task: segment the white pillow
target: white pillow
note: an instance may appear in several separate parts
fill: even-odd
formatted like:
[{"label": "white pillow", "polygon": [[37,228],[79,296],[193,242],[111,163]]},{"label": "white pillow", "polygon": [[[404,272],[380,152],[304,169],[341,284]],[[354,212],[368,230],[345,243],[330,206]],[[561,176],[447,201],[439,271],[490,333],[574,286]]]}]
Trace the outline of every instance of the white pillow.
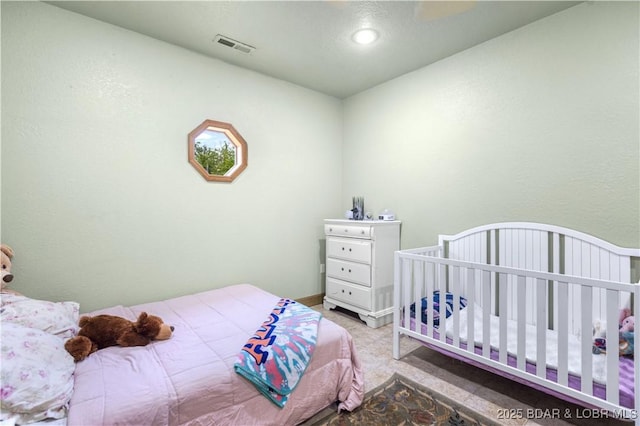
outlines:
[{"label": "white pillow", "polygon": [[28,298],[25,296],[9,294],[2,294],[2,304],[0,310],[0,319],[2,323],[9,322],[44,331],[62,338],[70,338],[76,335],[79,330],[78,322],[79,314],[79,304],[75,302],[53,302]]},{"label": "white pillow", "polygon": [[0,420],[13,420],[19,424],[38,421],[48,418],[60,419],[66,416],[69,401],[73,392],[73,375],[75,367],[74,360],[64,348],[65,340],[43,331],[12,323],[2,323],[1,332],[0,400]]}]

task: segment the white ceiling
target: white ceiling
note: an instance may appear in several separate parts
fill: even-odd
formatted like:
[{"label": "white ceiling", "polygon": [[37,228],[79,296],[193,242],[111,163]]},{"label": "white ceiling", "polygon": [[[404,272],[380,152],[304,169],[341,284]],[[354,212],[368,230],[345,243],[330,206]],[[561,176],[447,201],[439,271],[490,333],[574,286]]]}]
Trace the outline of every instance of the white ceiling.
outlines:
[{"label": "white ceiling", "polygon": [[[427,65],[495,37],[580,3],[573,1],[470,1],[466,2],[402,1],[362,1],[325,0],[315,1],[51,1],[47,3],[134,31],[218,59],[340,98],[345,98],[391,79]],[[351,42],[352,33],[363,26],[378,29],[380,37],[373,45],[363,46]],[[218,33],[257,48],[247,55],[212,41]]]}]

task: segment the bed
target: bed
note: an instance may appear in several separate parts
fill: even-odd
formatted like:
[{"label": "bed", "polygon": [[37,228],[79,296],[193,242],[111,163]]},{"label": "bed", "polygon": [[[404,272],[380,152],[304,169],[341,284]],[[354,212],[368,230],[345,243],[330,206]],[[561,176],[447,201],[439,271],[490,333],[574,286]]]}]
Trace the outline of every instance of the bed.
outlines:
[{"label": "bed", "polygon": [[[64,417],[68,426],[94,424],[197,425],[234,425],[243,424],[272,425],[297,424],[337,401],[341,410],[352,410],[361,404],[364,392],[363,372],[351,336],[347,331],[325,318],[320,319],[317,328],[317,342],[311,361],[285,406],[280,408],[259,392],[251,382],[235,372],[234,367],[239,352],[274,309],[280,298],[249,284],[241,284],[167,300],[128,307],[118,306],[93,312],[86,315],[109,314],[135,320],[140,312],[154,313],[176,329],[169,340],[153,342],[145,347],[114,347],[102,349],[74,365],[71,359],[71,374],[68,370],[69,356],[49,347],[45,352],[57,354],[55,359],[47,358],[46,363],[62,363],[57,374],[59,392],[49,401],[50,407],[38,406],[33,415],[17,419],[21,422]],[[57,327],[42,332],[62,341],[77,333],[78,304],[52,304],[60,313]],[[11,315],[3,316],[3,362],[10,357],[5,351],[5,329]],[[46,328],[29,320],[22,320],[30,327]],[[10,414],[3,405],[3,420],[11,421]],[[11,306],[6,299],[3,294],[3,308]]]},{"label": "bed", "polygon": [[[400,336],[408,336],[435,350],[595,411],[589,414],[632,420],[639,426],[640,394],[633,392],[640,377],[640,351],[637,345],[630,355],[620,356],[618,348],[619,313],[626,307],[637,317],[640,312],[638,279],[640,274],[640,249],[622,248],[587,234],[558,226],[524,222],[508,222],[481,226],[452,235],[440,235],[437,246],[400,250],[395,253],[393,357],[400,359]],[[599,327],[606,331],[608,349],[602,353],[594,352],[593,331]],[[634,340],[638,331],[627,337]]]}]

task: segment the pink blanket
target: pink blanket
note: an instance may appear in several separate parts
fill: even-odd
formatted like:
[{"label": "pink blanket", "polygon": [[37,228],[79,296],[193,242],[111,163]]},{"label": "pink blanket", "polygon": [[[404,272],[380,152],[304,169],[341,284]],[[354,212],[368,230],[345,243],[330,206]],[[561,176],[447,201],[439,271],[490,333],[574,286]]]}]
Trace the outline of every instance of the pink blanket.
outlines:
[{"label": "pink blanket", "polygon": [[91,313],[89,315],[104,313],[135,319],[140,311],[146,311],[162,317],[165,322],[176,327],[171,340],[154,342],[147,346],[130,348],[113,347],[98,351],[76,366],[74,391],[69,412],[68,425],[108,424],[153,425],[290,425],[303,421],[334,401],[340,401],[339,409],[352,410],[361,404],[364,393],[363,371],[348,331],[324,318],[319,323],[317,346],[310,364],[285,407],[280,409],[258,392],[252,384],[235,373],[233,366],[239,351],[280,298],[253,286],[244,284],[127,308],[119,306]]}]

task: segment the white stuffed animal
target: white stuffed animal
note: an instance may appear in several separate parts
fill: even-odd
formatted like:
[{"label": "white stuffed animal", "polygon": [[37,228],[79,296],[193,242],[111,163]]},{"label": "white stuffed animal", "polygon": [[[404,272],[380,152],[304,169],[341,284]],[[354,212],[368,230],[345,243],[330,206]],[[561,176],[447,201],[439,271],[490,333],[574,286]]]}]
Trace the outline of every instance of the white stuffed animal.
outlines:
[{"label": "white stuffed animal", "polygon": [[593,343],[592,348],[592,352],[595,354],[605,353],[606,349],[606,322],[598,319],[594,321],[592,336],[592,341]]}]

